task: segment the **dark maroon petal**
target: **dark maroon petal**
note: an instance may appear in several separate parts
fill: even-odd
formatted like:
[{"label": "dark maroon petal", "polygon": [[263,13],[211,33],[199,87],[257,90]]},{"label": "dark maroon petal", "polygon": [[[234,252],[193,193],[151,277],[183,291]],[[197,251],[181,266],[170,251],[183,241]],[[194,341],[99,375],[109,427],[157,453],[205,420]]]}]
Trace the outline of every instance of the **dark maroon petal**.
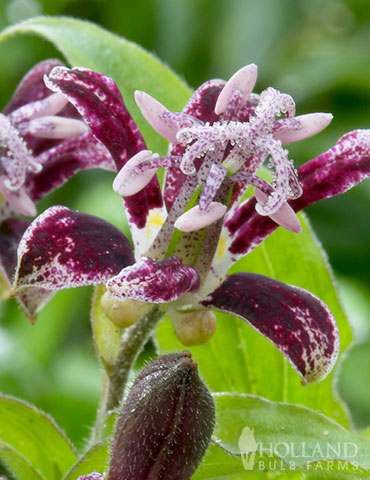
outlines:
[{"label": "dark maroon petal", "polygon": [[140,261],[129,267],[124,268],[116,277],[110,279],[107,284],[107,288],[113,296],[121,300],[134,299],[146,302],[161,303],[169,302],[175,300],[184,293],[197,291],[200,286],[200,280],[198,272],[194,267],[183,265],[179,258],[172,256],[160,261],[155,261],[144,257]]},{"label": "dark maroon petal", "polygon": [[[27,220],[12,218],[2,222],[0,226],[0,271],[3,271],[10,286],[12,284],[17,262],[17,248],[23,234],[30,224]],[[18,296],[18,300],[28,318],[33,322],[37,314],[54,293],[41,288],[32,288]]]},{"label": "dark maroon petal", "polygon": [[[322,199],[331,197],[345,192],[366,178],[370,176],[370,130],[357,130],[342,136],[334,147],[298,168],[299,181],[303,189],[302,197],[294,200],[288,202],[296,212]],[[226,217],[224,225],[233,239],[229,251],[235,255],[245,255],[259,244],[279,226],[268,217],[260,216],[255,210],[256,202],[254,196],[235,209],[232,214]]]},{"label": "dark maroon petal", "polygon": [[17,261],[17,251],[18,245],[24,233],[30,224],[27,220],[16,218],[11,218],[4,221],[0,225],[0,271],[4,272],[10,285],[12,283]]},{"label": "dark maroon petal", "polygon": [[52,91],[64,94],[75,107],[83,118],[96,138],[103,143],[113,156],[118,170],[125,164],[128,159],[146,147],[145,143],[135,123],[125,106],[120,92],[113,80],[105,75],[86,69],[79,69],[55,68],[50,74],[47,80],[47,84]]},{"label": "dark maroon petal", "polygon": [[337,358],[339,346],[339,339],[337,326],[334,318],[326,305],[311,293],[303,289],[285,284],[261,275],[248,273],[238,273],[230,276],[213,292],[201,303],[207,306],[236,315],[242,318],[274,344],[287,358],[294,368],[303,378],[306,383],[316,382],[326,377],[332,368]]},{"label": "dark maroon petal", "polygon": [[299,179],[303,189],[303,195],[291,203],[293,207],[296,211],[300,210],[305,207],[322,199],[331,197],[343,193],[370,176],[370,130],[357,130],[347,134],[340,138],[337,144],[332,148],[299,168]]},{"label": "dark maroon petal", "polygon": [[249,121],[251,116],[254,114],[256,107],[258,103],[258,98],[251,98],[247,100],[247,101],[239,110],[237,113],[237,118],[233,120],[236,120],[240,122],[247,122]]},{"label": "dark maroon petal", "polygon": [[268,217],[259,215],[255,210],[256,202],[255,196],[244,202],[238,207],[232,211],[232,214],[226,215],[224,225],[227,230],[232,240],[229,250],[233,255],[245,255],[255,248],[269,235],[279,226]]},{"label": "dark maroon petal", "polygon": [[220,120],[220,116],[214,112],[216,102],[220,93],[226,82],[223,80],[217,79],[213,79],[202,84],[193,94],[185,106],[183,112],[196,118],[204,122],[209,122],[210,124]]},{"label": "dark maroon petal", "polygon": [[45,86],[43,78],[46,75],[56,66],[60,66],[64,64],[56,59],[50,59],[42,62],[33,67],[25,76],[21,81],[8,105],[4,109],[3,113],[8,114],[20,107],[26,104],[46,97],[51,94],[50,90]]},{"label": "dark maroon petal", "polygon": [[[96,138],[101,141],[110,152],[116,164],[117,171],[135,154],[147,147],[136,124],[125,107],[120,91],[112,79],[102,74],[85,69],[77,69],[56,68],[51,72],[47,84],[53,91],[65,94],[69,100],[77,109]],[[163,204],[162,195],[156,176],[141,192],[125,199],[126,209],[128,214],[129,222],[135,224],[137,228],[141,229],[145,227],[149,211],[153,208],[161,208]]]},{"label": "dark maroon petal", "polygon": [[35,158],[35,160],[43,165],[41,172],[32,175],[28,175],[26,187],[27,192],[35,202],[61,186],[75,174],[82,170],[98,168],[115,171],[115,166],[111,156],[107,149],[89,133],[76,138],[66,140]]},{"label": "dark maroon petal", "polygon": [[15,288],[31,286],[37,286],[52,290],[104,283],[110,278],[115,275],[124,267],[133,263],[134,259],[131,247],[128,240],[117,228],[100,218],[74,211],[62,206],[56,206],[48,209],[33,222],[25,233],[19,245],[18,254],[18,264],[15,279]]}]

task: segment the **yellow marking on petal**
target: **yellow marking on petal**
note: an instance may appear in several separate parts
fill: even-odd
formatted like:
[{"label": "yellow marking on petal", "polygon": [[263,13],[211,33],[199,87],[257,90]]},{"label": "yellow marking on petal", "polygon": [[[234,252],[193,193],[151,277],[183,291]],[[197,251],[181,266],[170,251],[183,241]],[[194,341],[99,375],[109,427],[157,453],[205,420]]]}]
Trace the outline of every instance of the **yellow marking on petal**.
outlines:
[{"label": "yellow marking on petal", "polygon": [[217,249],[216,256],[218,260],[221,259],[225,251],[226,245],[226,240],[225,236],[220,236]]},{"label": "yellow marking on petal", "polygon": [[150,213],[149,216],[148,223],[147,221],[146,234],[147,238],[150,238],[151,226],[157,227],[161,227],[164,223],[164,216],[159,213]]},{"label": "yellow marking on petal", "polygon": [[164,222],[164,219],[162,215],[157,213],[155,215],[154,213],[150,219],[151,224],[155,226],[162,226]]}]

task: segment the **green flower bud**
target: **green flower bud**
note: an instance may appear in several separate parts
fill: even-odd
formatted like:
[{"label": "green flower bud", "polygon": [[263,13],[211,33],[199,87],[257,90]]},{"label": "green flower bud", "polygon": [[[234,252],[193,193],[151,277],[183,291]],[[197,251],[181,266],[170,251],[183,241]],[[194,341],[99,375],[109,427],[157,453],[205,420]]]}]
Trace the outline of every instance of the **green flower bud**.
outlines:
[{"label": "green flower bud", "polygon": [[130,299],[125,301],[121,301],[115,298],[107,291],[104,294],[101,299],[101,306],[104,312],[111,321],[121,328],[125,328],[130,326],[136,322],[142,316],[149,312],[152,308],[152,304],[142,302]]},{"label": "green flower bud", "polygon": [[174,310],[170,312],[170,317],[174,327],[175,334],[181,343],[186,346],[191,346],[204,344],[212,337],[216,330],[217,326],[217,322],[215,314],[211,311],[207,310],[202,310],[185,313]]},{"label": "green flower bud", "polygon": [[167,355],[159,358],[147,366],[137,378],[120,413],[113,442],[109,474],[109,480],[133,479],[138,480],[189,480],[202,459],[210,440],[214,424],[214,405],[212,397],[198,375],[196,363],[192,360],[190,352]]}]

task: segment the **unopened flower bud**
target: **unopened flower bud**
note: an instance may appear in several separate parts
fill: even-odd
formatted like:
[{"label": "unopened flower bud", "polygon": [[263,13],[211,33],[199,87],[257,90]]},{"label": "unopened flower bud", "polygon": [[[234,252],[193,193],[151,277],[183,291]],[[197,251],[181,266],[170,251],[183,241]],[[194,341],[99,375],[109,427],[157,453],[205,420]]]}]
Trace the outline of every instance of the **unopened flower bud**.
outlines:
[{"label": "unopened flower bud", "polygon": [[217,327],[217,322],[215,314],[211,311],[205,310],[200,310],[189,313],[181,313],[177,311],[172,311],[170,315],[174,328],[176,336],[183,345],[188,346],[200,345],[208,341],[213,335]]},{"label": "unopened flower bud", "polygon": [[214,404],[210,394],[198,375],[196,363],[192,360],[190,352],[185,352],[167,355],[157,359],[146,367],[135,381],[120,414],[113,442],[109,476],[109,480],[133,479],[138,480],[189,480],[201,461],[210,440],[214,424]]},{"label": "unopened flower bud", "polygon": [[112,296],[109,292],[105,292],[101,299],[101,306],[104,312],[111,321],[121,328],[127,327],[133,324],[142,316],[149,312],[152,307],[151,304],[146,303],[135,300],[120,301]]}]

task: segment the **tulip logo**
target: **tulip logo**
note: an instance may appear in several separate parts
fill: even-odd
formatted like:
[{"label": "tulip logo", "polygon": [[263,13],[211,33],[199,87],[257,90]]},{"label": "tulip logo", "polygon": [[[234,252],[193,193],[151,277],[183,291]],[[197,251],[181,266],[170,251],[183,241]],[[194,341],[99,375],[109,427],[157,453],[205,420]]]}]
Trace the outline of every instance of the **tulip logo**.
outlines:
[{"label": "tulip logo", "polygon": [[254,465],[255,460],[255,456],[257,449],[257,443],[254,436],[254,429],[250,429],[249,427],[245,427],[242,431],[241,435],[238,442],[239,448],[241,452],[243,465],[246,470],[252,470]]}]

